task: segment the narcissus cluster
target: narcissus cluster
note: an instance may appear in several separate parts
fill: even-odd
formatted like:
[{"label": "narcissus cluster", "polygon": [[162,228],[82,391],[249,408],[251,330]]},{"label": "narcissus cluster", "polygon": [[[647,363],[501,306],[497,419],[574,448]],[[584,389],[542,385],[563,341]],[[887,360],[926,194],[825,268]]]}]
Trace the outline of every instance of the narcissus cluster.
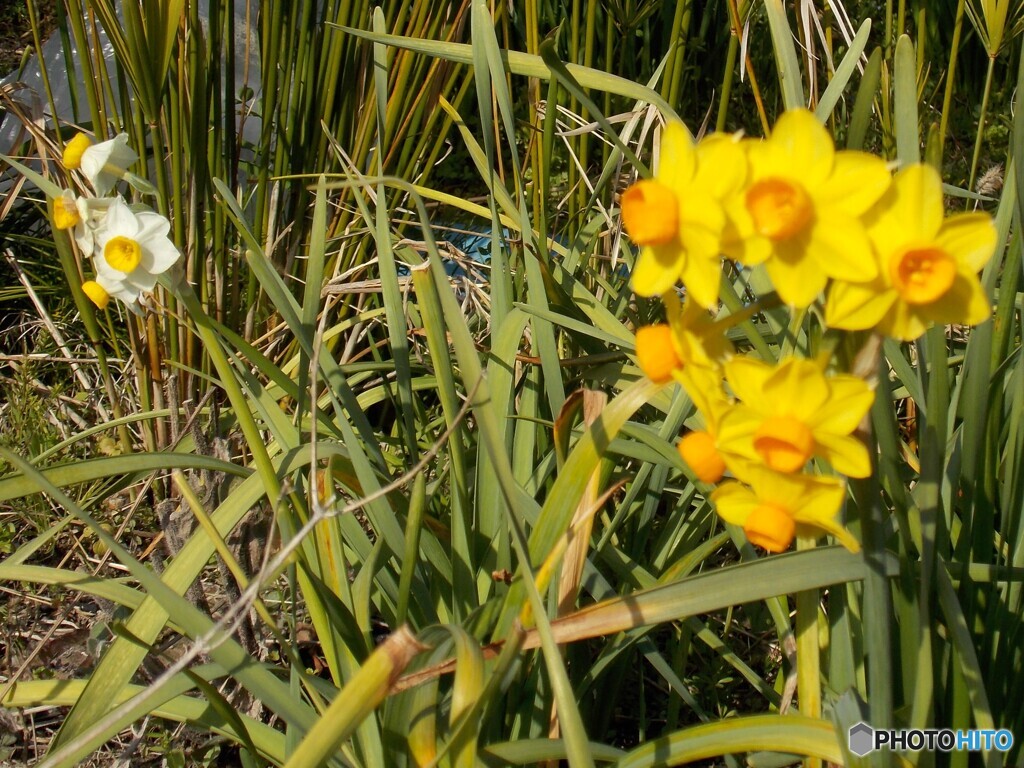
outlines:
[{"label": "narcissus cluster", "polygon": [[138,155],[128,146],[126,133],[95,145],[88,136],[80,133],[67,143],[62,157],[66,170],[82,172],[95,194],[79,196],[68,190],[52,200],[52,223],[57,230],[71,230],[82,259],[91,261],[96,276],[82,284],[83,293],[99,308],[105,308],[113,296],[134,309],[146,293],[153,290],[158,276],[178,261],[181,255],[168,236],[170,225],[166,218],[139,204],[129,205],[121,196],[108,196],[119,180],[129,175],[128,170],[138,159]]},{"label": "narcissus cluster", "polygon": [[758,140],[715,134],[695,142],[682,124],[668,124],[662,134],[659,162],[653,178],[637,182],[622,195],[622,218],[626,232],[640,249],[631,280],[637,295],[663,297],[668,323],[639,328],[636,337],[637,363],[656,382],[678,381],[695,404],[700,424],[681,438],[678,451],[698,481],[718,485],[709,496],[723,520],[742,526],[750,542],[774,552],[786,550],[797,535],[829,534],[854,551],[858,542],[838,521],[845,496],[844,477],[863,478],[872,472],[871,456],[857,433],[873,402],[874,393],[866,381],[841,371],[827,352],[810,360],[791,351],[776,360],[735,354],[715,316],[725,260],[764,271],[778,299],[797,314],[811,308],[828,328],[851,331],[871,329],[903,341],[914,340],[935,324],[975,325],[988,317],[991,307],[977,275],[996,249],[996,230],[989,215],[982,213],[945,214],[941,178],[929,165],[909,165],[893,175],[885,161],[868,153],[836,149],[825,127],[808,110],[791,110],[781,116],[768,139]]}]

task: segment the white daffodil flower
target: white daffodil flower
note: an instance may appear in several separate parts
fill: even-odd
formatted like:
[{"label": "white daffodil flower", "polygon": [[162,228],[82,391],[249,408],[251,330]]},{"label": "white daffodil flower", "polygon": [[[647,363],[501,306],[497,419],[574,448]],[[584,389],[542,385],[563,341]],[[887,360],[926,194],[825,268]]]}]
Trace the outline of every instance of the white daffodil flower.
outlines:
[{"label": "white daffodil flower", "polygon": [[74,227],[74,238],[83,258],[92,258],[95,250],[95,233],[103,228],[109,208],[118,198],[95,198],[79,197],[74,201],[77,214],[77,220]]},{"label": "white daffodil flower", "polygon": [[93,233],[94,240],[93,261],[97,277],[96,282],[110,295],[128,304],[137,302],[142,294],[154,288],[157,276],[170,268],[180,257],[180,253],[168,237],[170,226],[166,218],[150,211],[134,213],[121,198],[115,198],[109,205],[104,219]]},{"label": "white daffodil flower", "polygon": [[118,180],[124,177],[129,167],[140,158],[127,144],[129,138],[126,133],[122,133],[110,140],[94,144],[86,134],[79,133],[65,146],[63,161],[66,168],[73,170],[80,169],[89,180],[97,196],[101,197],[107,194]]}]

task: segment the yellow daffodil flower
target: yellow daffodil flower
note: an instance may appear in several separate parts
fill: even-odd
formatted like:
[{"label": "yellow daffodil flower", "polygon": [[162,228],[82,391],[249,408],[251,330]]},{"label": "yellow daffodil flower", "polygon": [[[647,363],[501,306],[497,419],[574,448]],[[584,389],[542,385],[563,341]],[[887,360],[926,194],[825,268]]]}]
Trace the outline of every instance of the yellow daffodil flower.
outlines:
[{"label": "yellow daffodil flower", "polygon": [[892,188],[867,219],[873,257],[878,265],[878,277],[870,283],[835,282],[830,290],[825,311],[826,323],[831,327],[851,330],[876,328],[884,334],[907,341],[917,339],[930,325],[957,323],[973,325],[986,319],[992,310],[977,275],[995,252],[997,234],[990,217],[983,213],[962,213],[945,218],[941,180],[934,168],[921,164],[907,167],[897,174]]},{"label": "yellow daffodil flower", "polygon": [[93,260],[97,275],[96,282],[109,294],[128,304],[138,301],[142,293],[152,290],[156,282],[156,276],[166,271],[180,258],[180,253],[167,236],[170,226],[166,218],[150,211],[134,213],[119,197],[110,204],[105,217],[94,233],[95,245]]},{"label": "yellow daffodil flower", "polygon": [[744,142],[749,160],[749,177],[744,187],[727,204],[729,224],[723,247],[727,255],[751,266],[763,263],[776,290],[785,303],[802,308],[812,303],[825,287],[829,277],[854,282],[866,282],[876,277],[878,269],[873,260],[865,257],[870,244],[860,218],[889,188],[891,177],[884,161],[867,153],[835,150],[832,138],[811,111],[801,109],[784,112],[767,140]]},{"label": "yellow daffodil flower", "polygon": [[852,477],[867,477],[871,471],[870,456],[864,444],[852,434],[869,410],[875,394],[862,379],[849,375],[827,376],[816,362],[792,356],[773,366],[750,357],[737,357],[725,363],[725,373],[729,386],[741,402],[726,412],[721,418],[717,434],[720,450],[757,462],[779,473],[797,473],[814,457],[824,458],[839,473]]},{"label": "yellow daffodil flower", "polygon": [[704,307],[687,295],[682,302],[676,293],[670,291],[662,296],[669,325],[673,332],[673,337],[680,360],[691,368],[697,367],[716,372],[720,371],[721,362],[731,356],[733,349],[722,328]]},{"label": "yellow daffodil flower", "polygon": [[681,278],[687,289],[687,295],[707,310],[717,306],[721,277],[721,236],[726,220],[721,204],[722,190],[741,185],[746,166],[745,159],[738,143],[727,137],[710,137],[696,146],[682,123],[669,123],[663,131],[658,169],[653,179],[641,181],[627,189],[622,198],[621,209],[625,229],[641,250],[632,275],[632,288],[640,296],[655,296],[670,291]]},{"label": "yellow daffodil flower", "polygon": [[857,552],[860,548],[858,542],[838,521],[837,517],[845,495],[845,485],[835,478],[780,474],[764,469],[752,471],[746,479],[748,486],[736,481],[728,481],[717,487],[710,497],[719,516],[728,523],[741,526],[750,542],[772,552],[781,552],[787,550],[796,535],[818,536],[824,533],[831,534],[850,551]]},{"label": "yellow daffodil flower", "polygon": [[679,381],[679,372],[695,367],[717,372],[721,361],[731,353],[731,346],[720,327],[716,326],[708,312],[688,299],[681,303],[673,291],[662,296],[669,322],[641,327],[636,334],[636,351],[637,363],[645,375],[656,383],[666,383],[674,377]]},{"label": "yellow daffodil flower", "polygon": [[704,483],[716,483],[723,477],[727,469],[737,470],[735,464],[740,457],[725,454],[719,447],[718,434],[723,415],[736,405],[723,391],[723,381],[720,372],[695,366],[681,371],[676,376],[695,405],[703,422],[703,428],[693,430],[684,435],[676,447],[681,458],[691,469],[696,477]]}]

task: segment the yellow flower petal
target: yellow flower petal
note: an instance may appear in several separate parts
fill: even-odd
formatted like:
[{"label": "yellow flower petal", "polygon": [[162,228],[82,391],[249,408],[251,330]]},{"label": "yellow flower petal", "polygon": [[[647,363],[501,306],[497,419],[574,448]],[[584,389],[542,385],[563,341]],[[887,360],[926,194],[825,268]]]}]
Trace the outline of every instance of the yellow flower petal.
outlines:
[{"label": "yellow flower petal", "polygon": [[629,187],[621,198],[621,212],[623,223],[633,242],[639,245],[662,245],[675,241],[679,232],[679,200],[675,193],[666,185],[656,180],[642,180]]},{"label": "yellow flower petal", "polygon": [[882,196],[888,189],[892,182],[892,177],[885,161],[878,157],[865,152],[846,150],[836,152],[832,173],[826,183],[815,190],[816,198],[833,206],[852,216],[860,216],[869,210]]},{"label": "yellow flower petal", "polygon": [[934,303],[917,307],[918,312],[925,321],[942,325],[954,323],[960,324],[975,325],[987,319],[991,313],[991,308],[985,292],[978,278],[974,275],[967,276],[957,275],[951,288],[942,298]]},{"label": "yellow flower petal", "polygon": [[880,252],[884,253],[896,244],[914,240],[927,240],[935,237],[943,223],[944,211],[941,179],[933,167],[923,164],[915,164],[905,168],[897,174],[889,191],[872,212],[873,219],[869,226],[871,236]]},{"label": "yellow flower petal", "polygon": [[795,415],[806,421],[829,400],[829,388],[826,378],[821,368],[814,362],[796,357],[789,357],[779,361],[763,384],[760,396],[756,402],[768,404],[773,410]]},{"label": "yellow flower petal", "polygon": [[661,137],[658,166],[655,176],[671,186],[675,186],[674,181],[679,181],[685,185],[690,183],[694,176],[697,162],[696,148],[692,138],[684,125],[677,121],[671,121],[665,125]]},{"label": "yellow flower petal", "polygon": [[705,190],[695,189],[683,202],[680,220],[681,241],[688,252],[698,257],[708,258],[719,256],[721,249],[721,240],[726,220],[721,204]]},{"label": "yellow flower petal", "polygon": [[649,297],[661,295],[674,287],[686,261],[687,253],[674,242],[666,245],[656,246],[646,246],[642,248],[631,276],[631,286],[637,295]]},{"label": "yellow flower petal", "polygon": [[871,473],[871,459],[866,447],[858,438],[848,435],[839,435],[827,432],[816,433],[816,452],[830,464],[835,471],[846,476],[859,478],[868,477]]},{"label": "yellow flower petal", "polygon": [[848,434],[856,429],[869,411],[874,401],[875,393],[863,379],[849,375],[834,375],[829,378],[829,387],[830,393],[828,399],[816,413],[813,422],[813,427],[841,434]]},{"label": "yellow flower petal", "polygon": [[713,133],[702,139],[696,147],[697,165],[694,180],[696,186],[708,189],[715,198],[721,200],[740,191],[747,177],[747,155],[739,139],[731,135],[720,133]]},{"label": "yellow flower petal", "polygon": [[900,301],[896,301],[883,319],[878,325],[878,330],[884,334],[905,341],[912,341],[924,334],[928,327],[927,319],[919,309]]},{"label": "yellow flower petal", "polygon": [[733,357],[724,364],[724,372],[730,387],[739,400],[752,403],[760,400],[766,382],[774,370],[772,366],[758,359],[749,356]]},{"label": "yellow flower petal", "polygon": [[946,219],[935,239],[935,243],[951,254],[955,254],[964,271],[971,274],[977,274],[993,256],[996,246],[997,234],[990,215],[982,213],[966,213],[952,216]]},{"label": "yellow flower petal", "polygon": [[713,367],[691,363],[676,371],[675,376],[689,396],[711,430],[716,431],[722,414],[731,408],[731,404],[722,389],[722,380],[719,372]]},{"label": "yellow flower petal", "polygon": [[766,488],[762,482],[755,486],[755,491],[767,498],[775,498],[792,511],[797,522],[824,527],[830,522],[835,520],[845,496],[845,484],[837,478],[802,475],[793,476],[775,476]]},{"label": "yellow flower petal", "polygon": [[782,300],[790,306],[801,308],[809,306],[825,288],[828,278],[815,259],[803,258],[800,248],[793,251],[777,249],[775,255],[767,260],[765,267],[773,285]]},{"label": "yellow flower petal", "polygon": [[681,280],[686,287],[687,295],[698,305],[706,309],[715,309],[718,305],[722,277],[721,260],[718,256],[714,256],[710,259],[692,257],[686,260],[681,276]]},{"label": "yellow flower petal", "polygon": [[829,327],[848,330],[858,330],[872,328],[879,324],[893,305],[897,298],[897,293],[880,281],[870,283],[860,284],[841,282],[834,282],[829,291],[825,309],[825,322]]},{"label": "yellow flower petal", "polygon": [[701,375],[702,380],[707,379],[712,387],[720,387],[719,364],[731,351],[731,346],[721,327],[714,322],[707,312],[688,297],[682,303],[675,293],[670,291],[662,295],[676,351],[683,365],[682,370],[677,369],[673,374],[687,387],[686,377],[691,373]]},{"label": "yellow flower petal", "polygon": [[[806,109],[787,110],[778,120],[764,146],[766,150],[758,162],[763,165],[765,176],[780,175],[801,179],[806,187],[814,189],[827,178],[832,171],[835,155],[834,145],[831,137],[812,112]],[[759,155],[762,150],[755,150]],[[758,179],[763,174],[757,173]]]},{"label": "yellow flower petal", "polygon": [[727,523],[742,526],[759,503],[753,491],[736,481],[726,481],[717,487],[712,493],[710,497],[715,506],[717,514]]},{"label": "yellow flower petal", "polygon": [[815,477],[806,479],[800,505],[794,507],[794,515],[799,533],[807,532],[813,534],[823,532],[833,535],[842,545],[852,552],[858,552],[860,548],[859,543],[853,537],[837,520],[846,493],[845,484],[835,478]]},{"label": "yellow flower petal", "polygon": [[722,243],[722,251],[729,258],[748,266],[756,266],[767,260],[772,254],[772,244],[770,240],[755,234],[743,234],[746,232],[753,233],[752,222],[745,225],[745,230],[743,222],[738,220],[742,216],[750,217],[743,205],[733,207],[730,211],[730,220],[723,234]]},{"label": "yellow flower petal", "polygon": [[859,543],[853,535],[836,520],[829,520],[810,526],[797,522],[796,529],[797,536],[817,537],[823,533],[831,535],[850,552],[855,554],[860,552],[861,548]]},{"label": "yellow flower petal", "polygon": [[878,263],[871,250],[871,242],[861,222],[835,209],[822,208],[818,219],[810,232],[806,249],[816,262],[822,273],[832,278],[854,282],[865,282],[874,279],[878,274]]}]

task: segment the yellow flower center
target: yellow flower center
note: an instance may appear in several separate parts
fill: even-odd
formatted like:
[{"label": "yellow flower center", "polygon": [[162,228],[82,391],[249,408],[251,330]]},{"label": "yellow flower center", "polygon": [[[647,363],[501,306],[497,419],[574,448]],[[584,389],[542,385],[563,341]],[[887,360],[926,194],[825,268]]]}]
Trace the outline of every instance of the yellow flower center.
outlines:
[{"label": "yellow flower center", "polygon": [[61,230],[65,230],[73,228],[81,221],[81,217],[74,201],[66,198],[62,196],[55,199],[53,209],[53,224],[56,229]]},{"label": "yellow flower center", "polygon": [[122,236],[115,236],[108,241],[104,247],[103,255],[110,267],[126,274],[130,273],[138,267],[141,259],[141,247],[135,240]]},{"label": "yellow flower center", "polygon": [[776,177],[769,177],[754,183],[746,194],[746,205],[753,219],[755,229],[762,235],[772,240],[783,240],[794,236],[805,230],[814,218],[814,209],[812,201],[804,188],[798,182]]},{"label": "yellow flower center", "polygon": [[655,180],[643,180],[633,185],[623,193],[621,204],[621,212],[624,225],[633,241],[639,245],[660,245],[671,241],[678,235],[679,219],[679,202],[677,196],[669,187]]},{"label": "yellow flower center", "polygon": [[91,140],[85,133],[78,133],[72,140],[65,145],[63,156],[63,163],[66,168],[70,170],[75,170],[80,168],[83,153],[93,144]]},{"label": "yellow flower center", "polygon": [[645,375],[655,383],[667,383],[672,377],[672,372],[683,365],[677,354],[673,341],[671,328],[666,324],[657,324],[638,328],[636,335],[636,351],[638,364]]},{"label": "yellow flower center", "polygon": [[743,526],[744,531],[751,544],[761,547],[771,552],[781,552],[787,550],[795,535],[796,524],[791,514],[783,508],[769,503],[761,503],[751,512]]},{"label": "yellow flower center", "polygon": [[894,286],[904,301],[909,304],[927,304],[935,301],[947,293],[953,284],[957,273],[957,267],[955,259],[943,249],[930,245],[923,247],[914,247],[899,251],[892,258],[890,264],[890,275]]},{"label": "yellow flower center", "polygon": [[706,431],[693,431],[684,436],[678,444],[678,450],[683,460],[701,481],[707,483],[717,483],[722,477],[726,469],[725,463],[716,447],[714,437]]},{"label": "yellow flower center", "polygon": [[811,431],[803,422],[790,416],[774,416],[766,419],[754,433],[754,448],[768,467],[779,472],[790,473],[796,472],[803,468],[812,455],[814,448],[814,439]]},{"label": "yellow flower center", "polygon": [[105,309],[109,302],[110,297],[106,290],[95,281],[86,281],[82,286],[82,290],[91,301],[100,309]]}]

